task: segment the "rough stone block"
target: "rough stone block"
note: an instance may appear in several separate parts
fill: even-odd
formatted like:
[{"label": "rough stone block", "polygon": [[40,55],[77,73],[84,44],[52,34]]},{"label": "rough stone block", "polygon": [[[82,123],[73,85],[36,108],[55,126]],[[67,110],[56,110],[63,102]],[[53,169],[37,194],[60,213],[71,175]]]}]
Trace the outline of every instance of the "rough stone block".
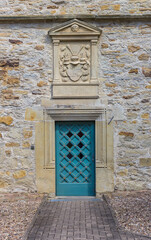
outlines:
[{"label": "rough stone block", "polygon": [[117,174],[122,177],[123,176],[127,176],[128,172],[128,170],[126,169],[119,171]]},{"label": "rough stone block", "polygon": [[33,135],[31,130],[26,130],[25,128],[23,131],[23,135],[25,139],[33,137],[31,136]]},{"label": "rough stone block", "polygon": [[18,170],[20,171],[15,171],[17,172],[13,173],[13,178],[15,179],[19,179],[24,178],[27,174],[25,170]]},{"label": "rough stone block", "polygon": [[14,85],[12,86],[17,85],[18,86],[20,82],[20,79],[18,78],[8,77],[10,78],[6,79],[5,84],[10,85]]},{"label": "rough stone block", "polygon": [[118,85],[114,83],[106,83],[104,84],[108,87],[116,87]]},{"label": "rough stone block", "polygon": [[137,58],[140,60],[148,60],[149,59],[149,55],[147,54],[142,54]]},{"label": "rough stone block", "polygon": [[21,145],[19,143],[13,142],[8,142],[10,143],[6,143],[5,146],[8,147],[19,147]]},{"label": "rough stone block", "polygon": [[102,5],[101,8],[102,12],[104,10],[108,10],[109,9],[109,5]]},{"label": "rough stone block", "polygon": [[3,123],[7,125],[11,125],[13,121],[13,118],[10,116],[2,116],[4,117],[0,117],[0,123]]},{"label": "rough stone block", "polygon": [[134,137],[134,133],[130,132],[125,132],[121,131],[120,133],[119,131],[119,135],[122,136],[130,137]]},{"label": "rough stone block", "polygon": [[147,68],[143,67],[142,70],[143,73],[145,77],[151,77],[151,68]]},{"label": "rough stone block", "polygon": [[119,4],[115,4],[117,5],[112,5],[113,10],[117,11],[121,11],[120,10],[121,5]]},{"label": "rough stone block", "polygon": [[129,74],[136,73],[134,74],[138,74],[138,69],[136,67],[135,69],[131,69],[129,72]]},{"label": "rough stone block", "polygon": [[47,85],[47,82],[41,81],[37,83],[38,88],[39,87],[42,87]]},{"label": "rough stone block", "polygon": [[6,188],[8,185],[7,181],[3,180],[0,180],[0,188]]},{"label": "rough stone block", "polygon": [[142,167],[150,167],[151,165],[151,158],[140,158],[140,163],[138,164]]},{"label": "rough stone block", "polygon": [[25,112],[25,120],[30,121],[43,120],[43,111],[42,110],[38,110],[30,108],[27,108]]},{"label": "rough stone block", "polygon": [[141,118],[145,119],[149,119],[149,113],[145,113],[141,115]]},{"label": "rough stone block", "polygon": [[29,148],[30,147],[30,143],[26,141],[27,142],[23,142],[22,147],[25,148]]},{"label": "rough stone block", "polygon": [[37,50],[43,50],[44,49],[44,45],[36,45],[35,48]]},{"label": "rough stone block", "polygon": [[140,46],[130,45],[128,47],[129,52],[132,52],[133,53],[141,49],[141,47]]},{"label": "rough stone block", "polygon": [[18,45],[24,43],[22,41],[14,39],[9,39],[9,42],[13,44],[17,44]]}]

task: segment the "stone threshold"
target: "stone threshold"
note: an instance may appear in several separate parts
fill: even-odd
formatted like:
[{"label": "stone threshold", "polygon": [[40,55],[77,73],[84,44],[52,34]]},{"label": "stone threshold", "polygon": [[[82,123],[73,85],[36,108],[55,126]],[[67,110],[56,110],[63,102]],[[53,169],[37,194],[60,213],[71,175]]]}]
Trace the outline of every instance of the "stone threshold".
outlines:
[{"label": "stone threshold", "polygon": [[66,197],[57,197],[53,199],[49,199],[46,201],[51,202],[62,202],[60,201],[67,202],[82,201],[103,201],[103,199],[94,197],[86,197],[88,196],[84,197],[82,196],[76,197],[72,197],[68,196]]},{"label": "stone threshold", "polygon": [[151,14],[135,15],[124,15],[120,14],[112,15],[103,15],[85,14],[75,14],[69,15],[71,14],[62,15],[58,14],[60,15],[32,15],[8,16],[0,16],[0,22],[11,21],[11,23],[15,22],[34,21],[45,21],[64,20],[69,20],[75,18],[82,20],[88,19],[90,20],[94,20],[101,21],[99,20],[110,21],[119,21],[117,20],[124,21],[140,21],[151,20]]}]

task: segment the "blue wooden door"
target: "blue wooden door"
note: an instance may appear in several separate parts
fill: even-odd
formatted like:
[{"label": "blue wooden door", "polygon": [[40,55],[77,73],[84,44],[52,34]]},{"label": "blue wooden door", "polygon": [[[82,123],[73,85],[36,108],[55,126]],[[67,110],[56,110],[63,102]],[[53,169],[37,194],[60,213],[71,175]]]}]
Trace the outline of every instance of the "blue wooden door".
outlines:
[{"label": "blue wooden door", "polygon": [[95,151],[95,127],[94,122],[89,121],[85,122],[56,122],[56,196],[95,196],[95,155],[94,157]]}]

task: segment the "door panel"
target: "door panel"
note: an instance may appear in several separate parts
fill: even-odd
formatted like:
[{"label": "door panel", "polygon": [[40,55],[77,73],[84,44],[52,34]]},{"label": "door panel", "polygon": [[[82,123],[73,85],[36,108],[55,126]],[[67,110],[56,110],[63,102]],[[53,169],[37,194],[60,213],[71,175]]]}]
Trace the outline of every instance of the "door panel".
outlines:
[{"label": "door panel", "polygon": [[95,146],[95,128],[94,122],[87,121],[89,122],[56,122],[56,196],[95,196],[95,164],[94,160]]}]

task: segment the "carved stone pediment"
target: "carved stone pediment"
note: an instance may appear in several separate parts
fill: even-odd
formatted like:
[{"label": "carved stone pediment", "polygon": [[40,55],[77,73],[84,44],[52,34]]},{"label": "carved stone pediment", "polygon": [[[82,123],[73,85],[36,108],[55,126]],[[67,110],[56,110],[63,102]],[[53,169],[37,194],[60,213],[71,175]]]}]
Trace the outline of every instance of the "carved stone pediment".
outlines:
[{"label": "carved stone pediment", "polygon": [[102,31],[98,28],[86,23],[82,21],[76,20],[78,19],[73,19],[75,20],[72,20],[62,24],[59,26],[53,28],[48,32],[50,36],[57,37],[55,38],[61,39],[66,36],[73,36],[77,38],[81,38],[81,36],[91,36],[91,40],[93,35],[94,36],[99,37]]},{"label": "carved stone pediment", "polygon": [[54,56],[53,94],[53,98],[98,98],[97,87],[97,45],[98,39],[101,33],[100,29],[84,22],[75,19],[59,25],[49,30],[49,35],[53,38]]}]

